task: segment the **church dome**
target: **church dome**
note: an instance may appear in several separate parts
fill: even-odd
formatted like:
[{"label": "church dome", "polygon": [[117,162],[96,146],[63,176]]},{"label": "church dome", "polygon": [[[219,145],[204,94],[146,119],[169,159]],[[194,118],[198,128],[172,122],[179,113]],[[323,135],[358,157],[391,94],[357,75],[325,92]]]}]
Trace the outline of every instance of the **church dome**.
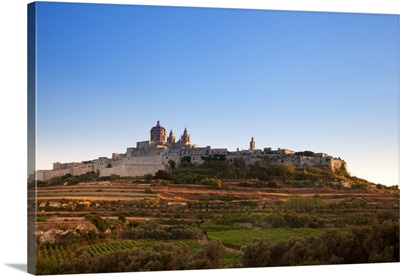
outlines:
[{"label": "church dome", "polygon": [[166,141],[166,130],[165,128],[161,126],[160,121],[157,121],[157,125],[151,129],[150,134],[150,141],[158,143],[165,143]]},{"label": "church dome", "polygon": [[165,132],[165,129],[162,125],[161,127],[160,121],[157,121],[157,125],[152,128],[151,131],[157,131],[164,130]]}]

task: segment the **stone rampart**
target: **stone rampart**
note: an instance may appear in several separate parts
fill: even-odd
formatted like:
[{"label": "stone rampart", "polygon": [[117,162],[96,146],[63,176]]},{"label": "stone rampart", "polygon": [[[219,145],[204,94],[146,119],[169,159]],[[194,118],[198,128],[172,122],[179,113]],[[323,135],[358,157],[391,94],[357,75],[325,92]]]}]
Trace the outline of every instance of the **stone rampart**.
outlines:
[{"label": "stone rampart", "polygon": [[104,168],[104,169],[100,171],[100,176],[108,176],[114,174],[121,176],[143,176],[147,174],[151,174],[153,175],[159,170],[166,170],[165,165],[161,164],[157,165],[145,164],[147,165],[133,164],[120,164],[120,165],[110,168]]},{"label": "stone rampart", "polygon": [[304,156],[289,154],[291,155],[275,154],[260,154],[262,155],[254,154],[240,156],[240,155],[227,156],[228,161],[235,158],[243,158],[247,165],[254,165],[258,162],[261,162],[262,165],[269,166],[273,166],[285,164],[294,166],[299,168],[317,166],[325,166],[329,167],[333,171],[339,171],[343,166],[347,171],[347,164],[342,160],[338,159],[328,156]]},{"label": "stone rampart", "polygon": [[100,176],[107,176],[113,174],[124,176],[142,176],[146,174],[154,174],[159,170],[171,170],[170,160],[175,161],[175,166],[179,166],[183,157],[190,157],[192,163],[199,165],[204,162],[203,157],[216,156],[225,156],[228,162],[232,164],[235,158],[243,158],[247,166],[255,165],[260,161],[262,166],[269,166],[287,164],[297,167],[318,166],[327,166],[333,171],[341,170],[343,168],[347,169],[345,162],[339,159],[331,157],[324,153],[313,153],[308,151],[296,153],[292,150],[279,148],[275,151],[270,148],[256,149],[254,139],[251,138],[250,149],[232,152],[229,152],[227,148],[198,147],[197,145],[190,143],[190,136],[185,128],[184,133],[179,141],[175,142],[172,130],[166,143],[166,130],[158,121],[156,126],[150,129],[151,135],[150,140],[138,142],[136,148],[132,147],[128,147],[125,154],[113,153],[112,158],[102,157],[88,161],[83,161],[79,163],[53,163],[53,170],[43,170],[35,172],[37,180],[47,180],[56,176],[62,176],[68,173],[75,176],[91,172],[100,172]]},{"label": "stone rampart", "polygon": [[146,174],[150,174],[154,175],[158,170],[169,170],[170,166],[168,162],[172,159],[178,167],[180,163],[180,156],[164,156],[159,155],[155,156],[149,156],[131,157],[127,158],[116,165],[114,165],[110,168],[104,168],[100,170],[100,176],[108,176],[114,174],[122,176],[142,176]]},{"label": "stone rampart", "polygon": [[67,174],[72,174],[72,168],[66,168],[68,169],[54,170],[38,170],[36,173],[36,179],[40,181],[44,181],[50,179],[54,177],[59,177],[63,176]]}]

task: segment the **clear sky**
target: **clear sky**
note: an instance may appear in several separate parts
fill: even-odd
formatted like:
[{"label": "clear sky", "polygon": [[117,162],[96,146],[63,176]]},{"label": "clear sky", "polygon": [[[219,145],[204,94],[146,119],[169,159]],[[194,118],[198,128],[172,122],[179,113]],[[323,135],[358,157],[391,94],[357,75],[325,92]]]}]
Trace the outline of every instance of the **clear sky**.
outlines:
[{"label": "clear sky", "polygon": [[112,152],[124,153],[127,147],[135,147],[137,141],[149,140],[149,130],[160,120],[162,125],[179,137],[186,126],[191,136],[191,142],[200,146],[225,147],[230,150],[247,149],[252,135],[258,147],[286,148],[298,151],[309,150],[326,153],[346,160],[350,174],[378,183],[389,185],[398,185],[399,27],[399,15],[393,15],[191,8],[41,2],[37,7],[37,169],[50,169],[53,162],[78,162],[104,156],[111,157]]}]

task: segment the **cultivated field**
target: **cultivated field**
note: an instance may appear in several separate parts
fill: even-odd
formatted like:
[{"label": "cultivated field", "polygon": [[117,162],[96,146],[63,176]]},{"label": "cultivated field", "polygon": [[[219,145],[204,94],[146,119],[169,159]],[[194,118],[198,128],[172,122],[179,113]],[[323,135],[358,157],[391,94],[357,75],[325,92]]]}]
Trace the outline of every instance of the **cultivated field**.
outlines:
[{"label": "cultivated field", "polygon": [[[181,269],[196,268],[240,267],[248,265],[245,261],[246,249],[256,239],[267,239],[272,242],[289,241],[294,238],[318,237],[333,229],[340,235],[346,235],[355,227],[362,227],[381,224],[385,221],[394,222],[398,228],[399,206],[399,198],[398,191],[381,189],[360,189],[325,187],[295,188],[282,186],[275,188],[258,188],[241,186],[242,180],[222,180],[222,187],[216,188],[208,185],[190,184],[176,184],[155,180],[150,181],[126,179],[119,179],[112,181],[98,181],[82,183],[75,185],[46,186],[28,190],[30,198],[36,196],[36,204],[29,209],[37,215],[36,233],[38,242],[37,259],[39,274],[74,272],[70,265],[78,266],[76,262],[83,257],[89,264],[105,256],[114,256],[118,252],[135,251],[138,255],[161,250],[156,246],[169,247],[178,260],[182,254],[193,261],[185,260],[189,267],[183,265]],[[144,268],[135,270],[163,270],[169,268],[148,263]],[[203,256],[213,245],[218,247],[213,251],[222,252],[218,257]],[[84,264],[79,272],[92,271],[90,267],[85,268]],[[204,258],[203,264],[193,260]],[[184,254],[180,250],[190,252]]]}]

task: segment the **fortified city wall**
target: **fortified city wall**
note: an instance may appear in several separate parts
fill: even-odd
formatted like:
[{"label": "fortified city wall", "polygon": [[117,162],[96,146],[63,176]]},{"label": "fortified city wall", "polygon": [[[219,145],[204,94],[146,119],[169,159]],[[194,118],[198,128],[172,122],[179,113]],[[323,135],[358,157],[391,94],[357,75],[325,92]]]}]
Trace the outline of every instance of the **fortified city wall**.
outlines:
[{"label": "fortified city wall", "polygon": [[168,162],[170,160],[174,160],[177,165],[180,163],[181,156],[164,156],[158,155],[156,156],[145,156],[131,157],[127,158],[118,164],[109,168],[102,168],[100,171],[100,176],[108,176],[114,174],[122,176],[142,176],[148,174],[155,174],[159,170],[169,170],[170,166]]},{"label": "fortified city wall", "polygon": [[232,160],[236,158],[243,158],[247,165],[254,165],[258,162],[261,162],[262,165],[273,166],[285,164],[294,166],[299,168],[315,166],[324,166],[328,167],[333,171],[339,171],[343,165],[347,172],[347,164],[342,160],[328,156],[303,156],[291,154],[290,155],[278,154],[252,154],[250,155],[244,155],[240,156],[236,155],[231,155],[227,156],[227,160]]},{"label": "fortified city wall", "polygon": [[122,176],[142,176],[146,174],[154,174],[159,170],[170,170],[169,160],[173,160],[178,167],[183,157],[190,157],[192,163],[200,164],[205,161],[201,157],[216,155],[220,155],[225,156],[228,162],[232,162],[236,158],[243,158],[248,166],[260,161],[262,165],[271,166],[285,164],[292,165],[296,167],[321,166],[327,166],[333,171],[337,171],[343,169],[347,170],[347,166],[346,162],[323,153],[316,153],[311,156],[299,155],[294,151],[286,149],[281,149],[273,150],[270,148],[256,149],[254,138],[251,138],[249,150],[239,150],[230,152],[225,148],[214,149],[209,146],[205,147],[198,147],[190,142],[190,136],[186,128],[179,140],[175,142],[175,137],[171,129],[168,138],[166,136],[166,131],[158,121],[156,126],[151,129],[151,137],[149,141],[137,142],[137,148],[129,147],[124,154],[113,153],[112,158],[102,157],[89,161],[66,163],[54,162],[52,170],[40,170],[36,171],[36,180],[47,180],[54,177],[60,177],[69,173],[74,176],[91,172],[99,172],[101,176],[108,176],[114,174]]}]

